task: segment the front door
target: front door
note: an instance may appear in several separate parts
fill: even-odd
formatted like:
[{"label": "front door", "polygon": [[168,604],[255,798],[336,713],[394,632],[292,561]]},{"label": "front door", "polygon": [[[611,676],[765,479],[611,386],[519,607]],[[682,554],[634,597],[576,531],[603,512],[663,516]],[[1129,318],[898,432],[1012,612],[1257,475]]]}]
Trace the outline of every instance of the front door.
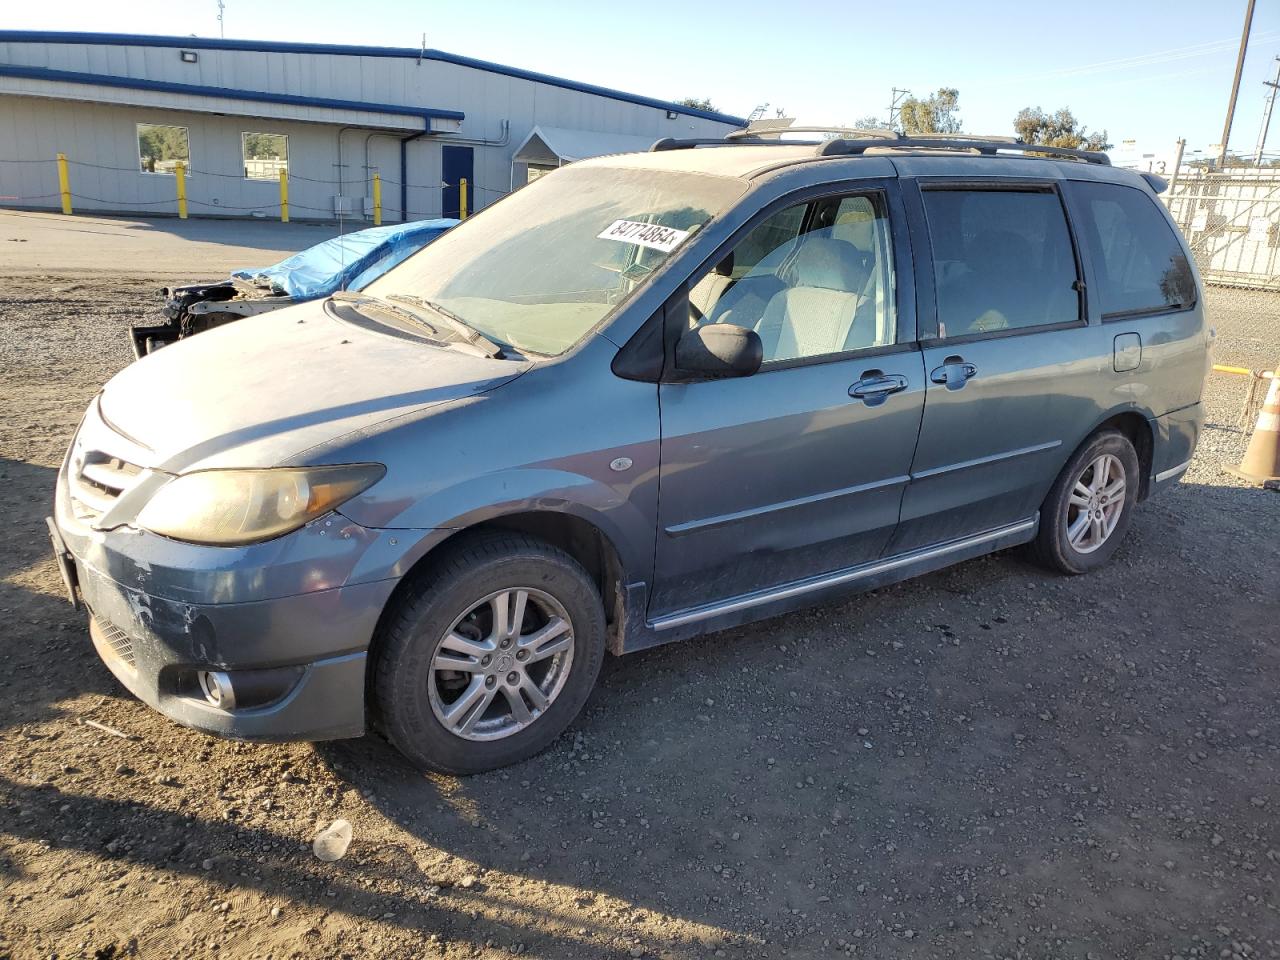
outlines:
[{"label": "front door", "polygon": [[761,335],[766,357],[758,374],[738,379],[660,385],[662,437],[657,558],[650,614],[653,621],[872,561],[880,556],[896,527],[925,396],[923,365],[915,343],[911,276],[895,272],[895,261],[908,262],[894,184],[889,183],[787,207],[754,224],[705,275],[694,279],[677,309],[667,309],[684,330],[702,323],[732,323],[753,328]]},{"label": "front door", "polygon": [[442,149],[442,216],[448,218],[458,218],[461,214],[461,182],[465,179],[467,186],[467,213],[474,212],[476,192],[474,177],[474,147],[444,145]]},{"label": "front door", "polygon": [[916,250],[925,257],[937,299],[936,331],[922,346],[928,383],[919,443],[903,505],[901,523],[890,550],[895,553],[996,530],[1034,517],[1051,484],[1097,410],[1096,390],[1101,369],[1111,363],[1110,344],[1100,327],[1087,325],[1081,295],[1083,275],[1058,189],[1053,182],[958,183],[922,182],[920,196],[931,242],[916,241]]}]

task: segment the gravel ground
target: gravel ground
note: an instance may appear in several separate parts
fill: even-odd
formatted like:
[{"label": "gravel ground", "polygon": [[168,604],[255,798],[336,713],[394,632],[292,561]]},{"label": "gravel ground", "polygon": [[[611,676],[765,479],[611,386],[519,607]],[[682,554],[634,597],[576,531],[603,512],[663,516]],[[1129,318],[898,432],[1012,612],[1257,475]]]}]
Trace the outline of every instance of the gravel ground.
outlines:
[{"label": "gravel ground", "polygon": [[[550,751],[513,769],[463,780],[416,775],[376,738],[326,745],[251,746],[220,741],[174,726],[129,697],[95,659],[82,618],[67,606],[43,534],[56,468],[86,400],[129,357],[123,329],[151,299],[155,278],[97,274],[57,278],[32,274],[0,282],[0,493],[12,536],[0,556],[0,652],[7,667],[0,679],[0,958],[57,957],[628,957],[1280,957],[1280,713],[1275,692],[1280,681],[1280,495],[1246,488],[1221,471],[1240,459],[1245,439],[1235,425],[1243,381],[1214,377],[1208,391],[1210,429],[1184,482],[1141,508],[1125,544],[1107,571],[1081,579],[1046,576],[1014,553],[989,557],[839,604],[611,662],[585,715]],[[1280,360],[1280,296],[1212,292],[1220,360],[1261,368]],[[355,825],[346,858],[323,864],[309,850],[315,831],[339,816]]]}]

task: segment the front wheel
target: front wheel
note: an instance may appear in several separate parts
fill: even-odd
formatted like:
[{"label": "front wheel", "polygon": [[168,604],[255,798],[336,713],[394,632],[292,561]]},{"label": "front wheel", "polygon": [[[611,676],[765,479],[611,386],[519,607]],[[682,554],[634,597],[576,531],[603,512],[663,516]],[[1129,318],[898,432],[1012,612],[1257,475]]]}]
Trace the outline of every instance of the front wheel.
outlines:
[{"label": "front wheel", "polygon": [[464,541],[447,550],[426,577],[399,600],[374,648],[373,691],[378,724],[391,742],[419,768],[458,775],[482,772],[530,758],[550,744],[579,714],[595,682],[603,659],[605,630],[602,602],[593,581],[576,561],[558,549],[519,534],[497,534]]},{"label": "front wheel", "polygon": [[1083,574],[1104,565],[1118,548],[1130,522],[1139,489],[1140,467],[1136,451],[1128,438],[1118,431],[1104,430],[1095,434],[1081,446],[1062,471],[1042,506],[1039,531],[1033,546],[1036,557],[1044,566],[1068,574]]}]

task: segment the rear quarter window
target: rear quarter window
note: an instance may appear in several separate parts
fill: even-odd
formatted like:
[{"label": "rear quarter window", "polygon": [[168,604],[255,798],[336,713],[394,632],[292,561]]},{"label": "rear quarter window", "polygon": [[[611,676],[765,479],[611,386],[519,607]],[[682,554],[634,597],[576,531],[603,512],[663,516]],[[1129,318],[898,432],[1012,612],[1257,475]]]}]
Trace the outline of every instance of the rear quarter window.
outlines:
[{"label": "rear quarter window", "polygon": [[1193,275],[1182,245],[1154,199],[1139,189],[1117,184],[1076,182],[1072,187],[1080,206],[1096,272],[1097,298],[1104,319],[1186,308],[1196,303],[1196,289]]}]

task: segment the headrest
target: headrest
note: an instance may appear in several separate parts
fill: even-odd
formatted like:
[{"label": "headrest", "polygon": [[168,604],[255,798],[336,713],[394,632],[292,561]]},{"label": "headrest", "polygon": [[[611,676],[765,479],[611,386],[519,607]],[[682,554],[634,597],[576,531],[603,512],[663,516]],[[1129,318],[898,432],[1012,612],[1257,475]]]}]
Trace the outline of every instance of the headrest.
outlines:
[{"label": "headrest", "polygon": [[855,267],[858,257],[856,249],[846,241],[825,237],[809,237],[801,241],[794,254],[788,272],[788,280],[791,286],[816,287],[856,293],[858,284],[855,275]]},{"label": "headrest", "polygon": [[863,198],[858,198],[862,203],[843,209],[837,217],[832,229],[834,236],[849,241],[863,253],[873,252],[875,243],[874,230],[876,215],[870,201]]}]

